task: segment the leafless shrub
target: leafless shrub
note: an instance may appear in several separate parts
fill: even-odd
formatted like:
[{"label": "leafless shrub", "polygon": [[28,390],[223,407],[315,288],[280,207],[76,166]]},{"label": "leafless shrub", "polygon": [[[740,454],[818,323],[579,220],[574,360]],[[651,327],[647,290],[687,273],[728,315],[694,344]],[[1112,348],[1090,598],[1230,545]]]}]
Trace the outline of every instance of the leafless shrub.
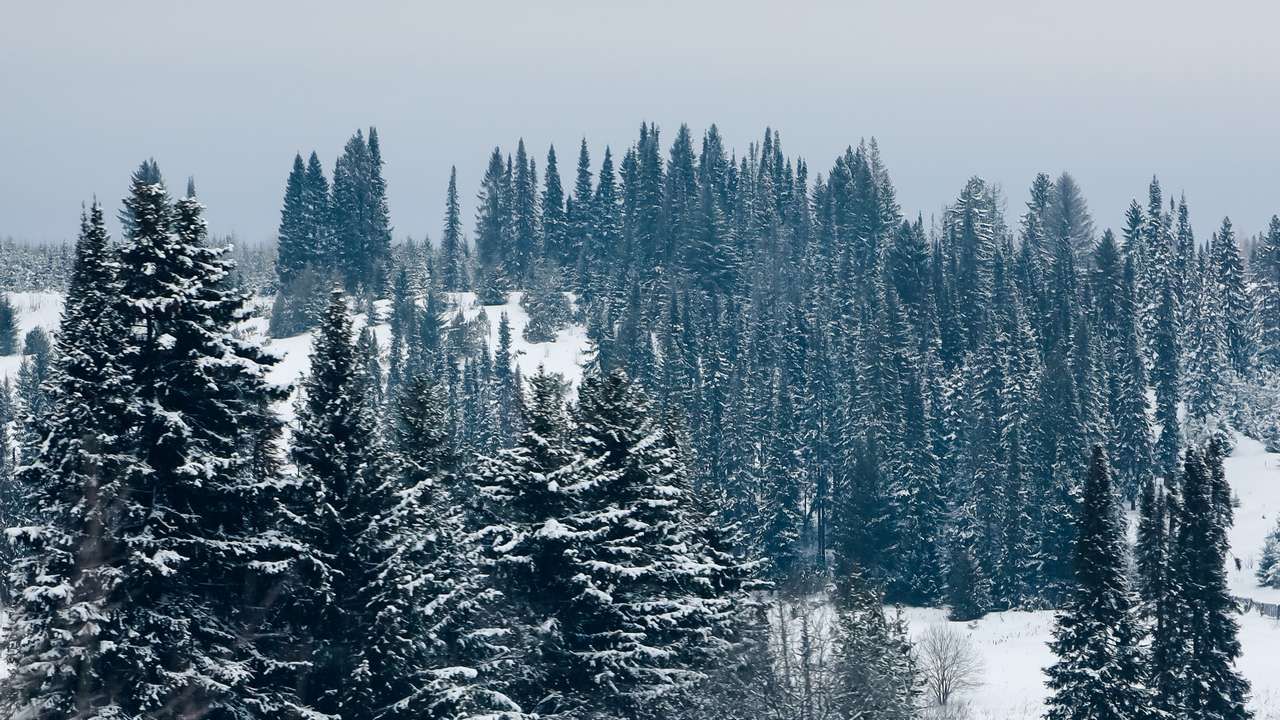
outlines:
[{"label": "leafless shrub", "polygon": [[916,643],[919,658],[920,670],[930,697],[937,706],[947,706],[956,694],[980,686],[983,672],[982,659],[968,635],[948,624],[936,624],[927,628]]}]

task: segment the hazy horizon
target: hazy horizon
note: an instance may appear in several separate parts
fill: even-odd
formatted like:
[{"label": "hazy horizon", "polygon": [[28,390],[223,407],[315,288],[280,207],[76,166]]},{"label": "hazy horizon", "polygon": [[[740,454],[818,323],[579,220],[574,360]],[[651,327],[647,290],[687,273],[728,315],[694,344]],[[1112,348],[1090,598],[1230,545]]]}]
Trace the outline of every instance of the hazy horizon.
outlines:
[{"label": "hazy horizon", "polygon": [[764,3],[653,3],[640,10],[557,2],[538,8],[512,3],[435,4],[221,3],[217,7],[146,2],[86,7],[68,1],[10,7],[0,35],[0,94],[7,109],[0,146],[0,236],[41,243],[73,238],[80,204],[96,196],[114,212],[139,161],[154,156],[174,189],[194,175],[213,230],[257,244],[274,238],[285,179],[295,152],[317,151],[327,169],[356,128],[379,127],[396,239],[438,235],[449,168],[456,165],[470,235],[474,194],[493,145],[512,152],[522,136],[542,171],[548,146],[554,142],[567,185],[584,135],[597,168],[606,144],[618,151],[635,141],[642,120],[659,124],[665,148],[682,122],[698,136],[714,121],[740,154],[770,126],[781,133],[783,149],[825,175],[838,152],[862,138],[877,137],[905,214],[931,216],[957,195],[968,177],[977,174],[1004,187],[1009,221],[1016,221],[1034,173],[1069,171],[1079,180],[1098,228],[1119,228],[1131,197],[1144,202],[1148,179],[1157,174],[1167,194],[1186,193],[1198,237],[1204,240],[1226,214],[1242,235],[1259,232],[1280,208],[1280,147],[1274,139],[1280,72],[1269,37],[1280,9],[1263,3],[1236,3],[1233,13],[1189,2],[1164,3],[1157,10],[1090,1],[1071,5],[1002,1],[961,7],[922,0],[885,7],[831,2],[798,3],[781,12]]}]

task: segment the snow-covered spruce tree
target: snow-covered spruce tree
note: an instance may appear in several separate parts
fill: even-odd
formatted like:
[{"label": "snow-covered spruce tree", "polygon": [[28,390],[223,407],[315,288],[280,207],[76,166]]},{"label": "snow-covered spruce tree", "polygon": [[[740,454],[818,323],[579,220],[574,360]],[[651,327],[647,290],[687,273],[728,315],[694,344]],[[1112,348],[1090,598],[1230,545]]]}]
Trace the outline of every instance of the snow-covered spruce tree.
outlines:
[{"label": "snow-covered spruce tree", "polygon": [[438,264],[441,290],[452,292],[461,291],[469,288],[466,263],[466,242],[463,235],[460,206],[458,196],[456,167],[452,167],[446,197],[446,210],[439,250],[439,259]]},{"label": "snow-covered spruce tree", "polygon": [[703,537],[707,529],[691,506],[693,501],[686,467],[674,437],[658,420],[647,397],[620,370],[603,377],[593,373],[583,380],[576,412],[576,439],[587,476],[573,523],[587,542],[578,552],[578,577],[586,621],[575,628],[576,658],[591,670],[601,712],[624,718],[659,717],[682,704],[681,694],[701,682],[729,632],[736,598],[732,587],[741,570]]},{"label": "snow-covered spruce tree", "polygon": [[1117,485],[1122,495],[1132,503],[1143,493],[1154,476],[1150,422],[1148,414],[1147,376],[1138,335],[1138,322],[1134,282],[1136,281],[1132,258],[1127,256],[1124,268],[1121,295],[1116,312],[1117,324],[1111,375],[1109,385],[1112,395],[1112,412],[1111,421],[1114,437],[1110,454],[1115,469]]},{"label": "snow-covered spruce tree", "polygon": [[278,436],[281,424],[269,408],[283,393],[265,382],[265,371],[275,361],[234,332],[248,314],[248,298],[228,283],[232,266],[222,249],[208,246],[201,206],[192,196],[179,200],[170,212],[163,185],[135,186],[125,205],[137,225],[120,249],[120,316],[130,332],[120,357],[132,391],[125,501],[121,509],[125,558],[120,586],[135,606],[126,610],[126,627],[148,642],[127,641],[121,653],[133,663],[131,691],[145,713],[164,718],[206,713],[212,717],[239,717],[266,710],[282,713],[293,705],[288,693],[258,682],[255,672],[271,661],[240,640],[255,635],[284,559],[292,554],[293,540],[281,535],[276,479],[255,477],[254,452]]},{"label": "snow-covered spruce tree", "polygon": [[287,180],[281,212],[281,219],[277,233],[277,255],[275,264],[277,287],[283,288],[289,285],[303,268],[314,263],[317,248],[310,245],[308,234],[308,209],[306,205],[306,169],[301,154],[296,154]]},{"label": "snow-covered spruce tree", "polygon": [[1102,447],[1095,446],[1085,484],[1073,560],[1076,584],[1056,620],[1052,648],[1058,660],[1046,670],[1051,691],[1046,717],[1050,720],[1132,720],[1154,717],[1151,694],[1143,685],[1143,669],[1133,597],[1128,585],[1125,535],[1110,469]]},{"label": "snow-covered spruce tree", "polygon": [[877,720],[910,720],[918,716],[922,684],[906,626],[899,611],[892,618],[887,615],[881,595],[857,571],[837,581],[833,595],[835,618],[833,659],[836,688],[835,701],[840,716],[873,718]]},{"label": "snow-covered spruce tree", "polygon": [[1179,358],[1178,325],[1178,307],[1173,287],[1167,283],[1160,291],[1152,337],[1153,354],[1151,379],[1154,386],[1156,403],[1155,420],[1161,431],[1155,445],[1155,465],[1157,473],[1168,481],[1176,477],[1181,443],[1179,423],[1177,413],[1180,395],[1181,372]]},{"label": "snow-covered spruce tree", "polygon": [[1181,482],[1185,508],[1176,539],[1176,549],[1172,562],[1180,566],[1188,581],[1183,591],[1188,610],[1183,620],[1187,655],[1181,678],[1181,702],[1187,717],[1209,720],[1244,720],[1253,716],[1246,706],[1250,686],[1234,666],[1241,652],[1234,603],[1228,591],[1224,562],[1227,526],[1221,506],[1221,493],[1214,490],[1220,486],[1214,466],[1221,459],[1212,459],[1207,463],[1199,451],[1190,448],[1186,454]]},{"label": "snow-covered spruce tree", "polygon": [[567,251],[568,234],[565,196],[558,167],[555,149],[552,145],[548,151],[543,190],[539,205],[541,212],[539,226],[542,236],[541,245],[544,259],[556,267],[572,270],[576,257]]},{"label": "snow-covered spruce tree", "polygon": [[1239,376],[1246,377],[1252,374],[1260,335],[1254,298],[1248,285],[1240,250],[1230,219],[1224,217],[1218,232],[1213,235],[1209,253],[1210,276],[1205,280],[1216,289],[1215,293],[1221,308],[1221,327],[1224,338],[1224,353],[1231,369]]},{"label": "snow-covered spruce tree", "polygon": [[382,442],[370,367],[353,334],[345,295],[335,290],[315,340],[309,376],[303,384],[292,454],[300,478],[295,510],[307,561],[300,569],[287,609],[288,619],[307,640],[296,652],[303,667],[298,684],[303,701],[314,710],[347,720],[382,718],[454,718],[492,710],[489,695],[478,692],[477,669],[464,660],[467,644],[477,640],[467,626],[480,598],[451,504],[434,497],[449,460],[438,429],[439,399],[428,395],[403,404],[396,428],[399,444],[393,454]]},{"label": "snow-covered spruce tree", "polygon": [[347,288],[352,291],[379,292],[385,284],[390,252],[391,230],[377,129],[370,127],[367,137],[359,130],[350,138],[335,165],[332,186],[332,215],[337,255]]},{"label": "snow-covered spruce tree", "polygon": [[1226,326],[1221,292],[1210,275],[1212,268],[1202,261],[1197,266],[1198,281],[1188,294],[1187,323],[1183,329],[1186,361],[1183,382],[1186,411],[1186,437],[1189,444],[1202,444],[1214,433],[1223,431],[1225,377],[1228,373]]},{"label": "snow-covered spruce tree", "polygon": [[1257,307],[1260,327],[1259,352],[1263,365],[1270,368],[1280,367],[1280,216],[1273,216],[1260,240],[1249,266],[1256,288]]},{"label": "snow-covered spruce tree", "polygon": [[567,298],[561,289],[558,275],[548,263],[538,261],[529,272],[529,287],[521,298],[520,303],[530,317],[522,333],[526,342],[537,343],[554,341],[558,332],[568,324],[570,317],[570,306]]},{"label": "snow-covered spruce tree", "polygon": [[1280,522],[1278,522],[1265,539],[1262,551],[1256,566],[1255,575],[1260,586],[1268,587],[1280,587]]},{"label": "snow-covered spruce tree", "polygon": [[579,605],[583,603],[574,560],[584,541],[578,530],[566,523],[577,510],[582,461],[572,443],[569,418],[563,404],[559,380],[543,372],[530,379],[530,395],[524,409],[524,428],[513,446],[481,460],[471,480],[483,499],[481,523],[488,523],[479,530],[487,573],[494,587],[501,592],[513,656],[512,670],[504,676],[502,689],[526,711],[552,717],[582,710],[584,691],[593,689],[589,674],[573,654],[573,627]]},{"label": "snow-covered spruce tree", "polygon": [[269,361],[257,347],[236,339],[233,330],[247,315],[246,298],[228,289],[229,264],[221,250],[207,247],[201,205],[190,197],[171,205],[165,189],[140,170],[125,202],[128,233],[120,250],[119,274],[114,279],[98,214],[93,215],[77,258],[77,275],[61,339],[48,432],[40,456],[22,473],[43,524],[15,533],[33,552],[14,575],[28,604],[22,609],[12,653],[18,668],[7,701],[35,717],[178,717],[244,718],[286,712],[294,706],[288,694],[263,680],[270,659],[243,641],[260,631],[264,608],[290,543],[279,534],[273,479],[255,478],[250,458],[262,435],[279,432],[279,421],[265,409],[279,394],[263,380]]},{"label": "snow-covered spruce tree", "polygon": [[0,293],[0,355],[12,355],[18,352],[20,348],[18,333],[18,311],[5,293]]},{"label": "snow-covered spruce tree", "polygon": [[48,400],[45,384],[49,374],[52,357],[52,347],[48,335],[43,328],[35,327],[26,334],[23,344],[23,358],[19,367],[16,386],[17,416],[20,431],[18,437],[20,456],[24,461],[29,460],[37,450],[42,424],[46,419]]},{"label": "snow-covered spruce tree", "polygon": [[401,632],[421,638],[426,645],[422,658],[404,658],[422,663],[417,694],[398,703],[405,717],[453,718],[496,713],[511,714],[520,709],[495,687],[503,632],[481,625],[482,620],[502,621],[489,610],[496,600],[495,591],[484,587],[477,550],[465,533],[462,512],[467,499],[457,484],[457,457],[447,423],[447,399],[438,383],[422,373],[408,381],[394,411],[392,462],[398,479],[399,505],[386,517],[388,542],[397,554],[385,564],[382,593],[370,603],[383,608],[381,616],[404,623],[411,619],[419,625],[400,627]]},{"label": "snow-covered spruce tree", "polygon": [[1190,585],[1185,563],[1178,560],[1178,535],[1184,521],[1184,506],[1176,481],[1165,486],[1151,517],[1163,522],[1156,532],[1148,532],[1141,536],[1139,551],[1148,555],[1149,576],[1145,578],[1143,610],[1150,637],[1147,659],[1147,684],[1153,691],[1156,708],[1166,715],[1177,716],[1184,709],[1186,669],[1189,661],[1188,618],[1191,608],[1186,588]]},{"label": "snow-covered spruce tree", "polygon": [[121,506],[127,377],[119,363],[125,332],[115,299],[118,293],[101,207],[95,204],[83,218],[66,300],[53,381],[50,415],[40,455],[21,470],[23,504],[33,509],[39,522],[22,529],[9,522],[10,534],[19,547],[19,559],[10,573],[11,594],[20,601],[9,608],[13,623],[5,654],[14,669],[3,685],[4,708],[9,715],[25,714],[34,718],[58,718],[80,713],[123,709],[127,660],[104,650],[123,639],[127,628],[120,614],[110,610],[118,590],[119,528],[107,525]]}]

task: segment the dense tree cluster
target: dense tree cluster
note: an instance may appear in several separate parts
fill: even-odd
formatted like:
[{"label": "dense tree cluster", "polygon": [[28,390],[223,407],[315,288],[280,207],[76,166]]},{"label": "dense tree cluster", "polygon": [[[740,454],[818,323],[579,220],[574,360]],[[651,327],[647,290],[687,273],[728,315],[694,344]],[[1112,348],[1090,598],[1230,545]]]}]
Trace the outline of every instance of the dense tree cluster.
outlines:
[{"label": "dense tree cluster", "polygon": [[[724,541],[690,484],[682,435],[623,372],[591,371],[569,404],[559,377],[539,373],[526,388],[512,364],[510,329],[480,378],[461,348],[488,349],[445,326],[437,295],[409,296],[403,274],[392,310],[402,351],[393,374],[373,333],[355,330],[349,297],[335,287],[323,309],[288,439],[282,438],[284,390],[265,381],[274,359],[243,332],[250,298],[235,286],[227,250],[211,246],[194,189],[175,201],[150,160],[135,174],[122,218],[127,235],[112,244],[97,203],[84,213],[57,342],[38,329],[27,335],[17,400],[5,388],[0,429],[21,418],[23,463],[13,472],[5,452],[3,512],[13,540],[7,655],[13,670],[0,686],[5,716],[36,718],[332,718],[671,717],[739,642],[744,631],[738,609],[750,570]],[[472,444],[460,442],[463,420],[490,428]],[[456,379],[474,388],[461,403]]]},{"label": "dense tree cluster", "polygon": [[279,290],[272,314],[272,331],[275,336],[294,335],[318,323],[331,282],[340,281],[349,292],[375,294],[384,291],[390,270],[391,227],[386,198],[386,185],[382,175],[383,162],[377,129],[371,127],[367,134],[358,130],[347,142],[333,169],[332,182],[326,175],[317,154],[313,150],[305,164],[301,154],[296,155],[287,180],[277,239],[275,287]]},{"label": "dense tree cluster", "polygon": [[[875,141],[847,148],[824,174],[785,154],[776,131],[737,156],[712,125],[698,143],[683,125],[664,149],[657,126],[644,124],[635,144],[594,164],[585,140],[568,183],[551,148],[542,169],[522,141],[510,156],[495,147],[483,174],[470,242],[464,231],[456,172],[450,174],[439,243],[392,245],[378,133],[355,133],[328,179],[316,155],[296,157],[287,180],[272,281],[251,253],[243,273],[209,240],[193,190],[173,201],[153,161],[135,173],[118,244],[109,243],[98,205],[86,212],[73,260],[63,326],[54,340],[29,337],[25,374],[5,412],[19,424],[15,500],[2,499],[16,542],[7,708],[30,717],[401,717],[712,718],[814,717],[815,710],[884,719],[912,717],[921,702],[917,668],[902,621],[883,604],[946,605],[958,621],[999,609],[1062,607],[1051,675],[1053,717],[1241,717],[1247,688],[1231,668],[1238,651],[1221,568],[1232,507],[1221,464],[1235,430],[1273,441],[1280,436],[1280,222],[1244,244],[1226,219],[1207,244],[1193,237],[1186,200],[1167,201],[1155,179],[1117,232],[1097,229],[1073,177],[1036,175],[1016,223],[1006,222],[1000,188],[973,177],[935,221],[904,216]],[[264,381],[273,360],[242,333],[250,285],[275,287],[270,334],[313,332],[313,350],[285,439],[279,413],[284,394]],[[514,345],[552,341],[572,322],[586,327],[590,358],[576,387],[547,370],[523,377]],[[1120,504],[1139,510],[1136,592],[1129,588]],[[519,334],[497,308],[516,294],[530,319]],[[807,615],[815,597],[830,599],[830,620]],[[1278,539],[1262,580],[1277,582]],[[355,315],[389,325],[381,339]]]},{"label": "dense tree cluster", "polygon": [[[1280,224],[1244,251],[1228,220],[1206,245],[1193,237],[1186,200],[1167,201],[1154,178],[1144,206],[1133,202],[1121,233],[1096,232],[1081,190],[1070,175],[1036,177],[1017,226],[1005,223],[1000,189],[974,177],[936,222],[904,218],[875,142],[848,149],[825,175],[811,176],[807,162],[784,156],[778,134],[770,131],[742,157],[731,156],[714,125],[697,145],[686,126],[664,152],[656,126],[646,125],[616,166],[608,148],[597,170],[584,141],[572,184],[562,182],[553,148],[541,179],[523,142],[510,157],[495,148],[484,173],[478,200],[472,259],[451,240],[416,264],[450,270],[417,274],[432,294],[473,288],[483,303],[503,302],[509,290],[523,289],[530,341],[549,340],[565,320],[553,290],[571,291],[603,370],[621,369],[649,392],[661,413],[699,430],[689,436],[691,484],[714,499],[717,516],[738,548],[759,558],[774,581],[814,569],[857,568],[886,589],[889,601],[950,604],[956,617],[976,617],[991,609],[1055,605],[1072,583],[1073,516],[1079,511],[1090,446],[1105,445],[1121,496],[1134,507],[1148,484],[1176,474],[1182,448],[1240,429],[1263,437],[1275,432],[1273,342],[1266,328]],[[456,182],[451,180],[445,237],[457,237]]]}]

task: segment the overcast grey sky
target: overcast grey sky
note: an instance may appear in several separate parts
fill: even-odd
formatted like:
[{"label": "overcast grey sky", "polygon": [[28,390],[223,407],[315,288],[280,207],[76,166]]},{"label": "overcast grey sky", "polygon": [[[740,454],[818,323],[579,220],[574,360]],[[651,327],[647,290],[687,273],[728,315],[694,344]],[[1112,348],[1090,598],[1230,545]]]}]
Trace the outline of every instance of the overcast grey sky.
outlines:
[{"label": "overcast grey sky", "polygon": [[579,137],[588,136],[596,164],[606,143],[617,149],[633,141],[641,120],[657,122],[668,141],[682,121],[698,135],[713,121],[740,151],[769,125],[781,131],[784,150],[825,173],[837,152],[860,137],[877,136],[906,212],[932,214],[958,193],[967,177],[976,173],[1005,186],[1014,220],[1034,172],[1070,170],[1082,185],[1099,227],[1120,227],[1125,206],[1158,173],[1167,191],[1186,191],[1198,233],[1205,237],[1225,213],[1246,233],[1261,230],[1280,204],[1280,2],[971,0],[662,2],[562,1],[557,2],[183,1],[0,0],[0,235],[40,241],[72,237],[80,203],[96,194],[114,211],[139,160],[153,155],[173,187],[194,174],[214,231],[256,242],[272,237],[293,152],[317,149],[327,168],[354,129],[375,124],[382,138],[395,236],[438,234],[449,167],[456,164],[468,212],[487,157],[495,143],[511,150],[522,135],[542,166],[549,142],[557,146],[563,171],[571,173]]}]

